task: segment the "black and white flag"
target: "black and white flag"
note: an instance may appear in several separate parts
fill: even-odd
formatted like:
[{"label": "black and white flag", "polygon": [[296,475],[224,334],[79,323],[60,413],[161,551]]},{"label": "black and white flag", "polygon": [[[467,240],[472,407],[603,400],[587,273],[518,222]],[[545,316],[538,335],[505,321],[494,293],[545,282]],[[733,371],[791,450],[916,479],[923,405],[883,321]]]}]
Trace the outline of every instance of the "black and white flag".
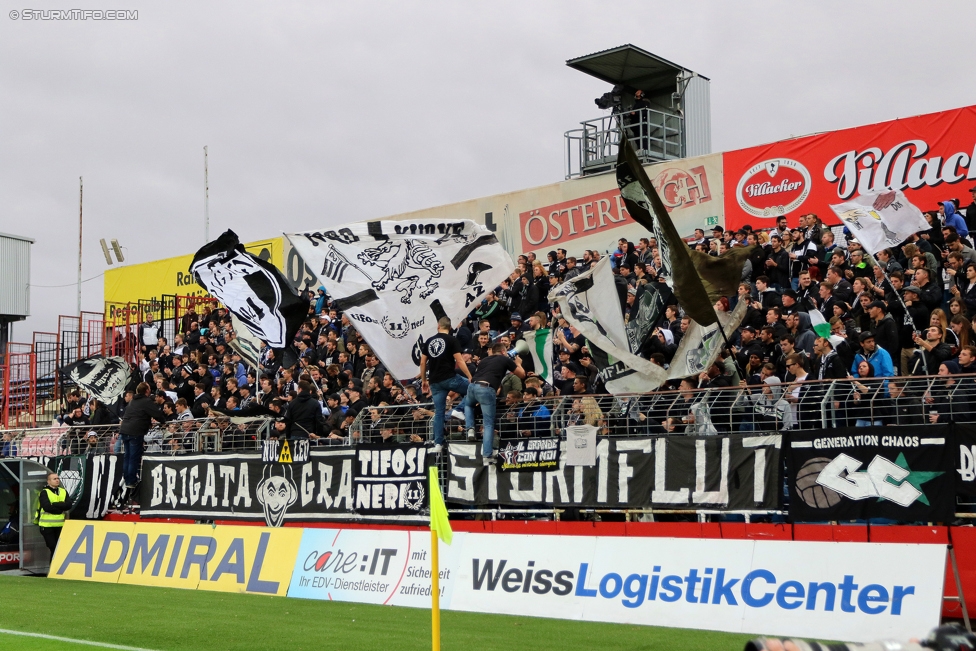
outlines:
[{"label": "black and white flag", "polygon": [[516,267],[510,256],[490,231],[470,220],[425,220],[417,221],[377,221],[352,224],[339,229],[286,234],[291,243],[335,299],[336,309],[345,313],[387,368],[398,379],[412,378],[418,374],[421,342],[437,334],[437,319],[447,316],[455,323],[464,317]]},{"label": "black and white flag", "polygon": [[[549,295],[549,301],[558,303],[562,314],[568,323],[580,331],[591,346],[595,346],[607,356],[606,369],[600,368],[607,390],[614,394],[655,390],[667,379],[667,370],[639,356],[632,350],[629,336],[624,323],[619,300],[609,263],[609,257],[604,257],[595,267],[554,288]],[[603,359],[603,355],[598,355],[598,365]]]},{"label": "black and white flag", "polygon": [[117,413],[119,407],[124,398],[125,389],[130,379],[130,370],[126,361],[121,357],[104,357],[96,355],[58,369],[64,380],[71,382],[105,405],[109,410]]},{"label": "black and white flag", "polygon": [[240,322],[258,339],[267,342],[271,347],[279,350],[288,347],[308,313],[309,304],[302,300],[281,272],[271,264],[246,251],[233,231],[227,230],[216,240],[207,244],[197,251],[189,269],[199,284],[225,305]]}]

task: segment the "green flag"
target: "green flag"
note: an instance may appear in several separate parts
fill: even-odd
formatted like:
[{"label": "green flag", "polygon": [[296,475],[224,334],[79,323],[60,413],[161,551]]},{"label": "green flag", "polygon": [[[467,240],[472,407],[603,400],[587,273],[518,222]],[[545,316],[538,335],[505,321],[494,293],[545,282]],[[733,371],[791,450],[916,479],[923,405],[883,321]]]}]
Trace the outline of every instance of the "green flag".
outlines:
[{"label": "green flag", "polygon": [[438,471],[436,466],[431,466],[429,470],[429,484],[430,526],[431,530],[435,532],[440,540],[449,545],[451,544],[453,533],[449,520],[447,509],[440,490],[438,476]]},{"label": "green flag", "polygon": [[830,338],[831,330],[831,326],[825,319],[819,310],[814,309],[808,312],[813,330],[814,330],[819,337]]},{"label": "green flag", "polygon": [[523,336],[528,346],[533,361],[536,374],[551,385],[554,381],[552,365],[553,351],[553,334],[551,329],[545,328],[537,330],[525,332]]},{"label": "green flag", "polygon": [[713,305],[718,298],[735,294],[745,262],[753,247],[736,247],[719,258],[691,249],[679,235],[665,207],[626,137],[622,134],[617,163],[617,182],[628,211],[633,219],[644,227],[657,239],[662,261],[668,275],[668,282],[683,309],[696,322],[703,326],[714,324],[717,320]]}]

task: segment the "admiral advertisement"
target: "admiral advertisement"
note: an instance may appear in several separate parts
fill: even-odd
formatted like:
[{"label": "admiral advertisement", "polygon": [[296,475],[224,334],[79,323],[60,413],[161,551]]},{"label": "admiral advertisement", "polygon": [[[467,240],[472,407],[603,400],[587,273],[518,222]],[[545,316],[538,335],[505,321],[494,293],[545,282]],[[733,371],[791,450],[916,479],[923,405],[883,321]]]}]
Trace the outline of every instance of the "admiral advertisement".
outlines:
[{"label": "admiral advertisement", "polygon": [[621,440],[603,438],[596,445],[596,464],[591,467],[565,465],[565,440],[560,443],[557,469],[537,473],[536,469],[502,471],[494,465],[484,466],[479,444],[454,443],[449,447],[450,458],[445,499],[448,503],[475,505],[499,504],[529,506],[692,509],[703,508],[724,510],[775,509],[779,506],[779,474],[781,436],[716,435],[699,437],[682,436]]},{"label": "admiral advertisement", "polygon": [[143,585],[286,596],[302,533],[302,529],[271,529],[259,527],[160,524],[140,522],[84,522],[68,520],[65,525],[50,567],[49,578]]},{"label": "admiral advertisement", "polygon": [[884,518],[901,521],[949,522],[954,518],[957,452],[947,440],[951,430],[949,425],[931,425],[923,429],[908,427],[866,427],[791,433],[787,460],[790,495],[790,518],[794,521],[816,521]]},{"label": "admiral advertisement", "polygon": [[790,213],[789,225],[795,226],[795,215],[815,213],[828,224],[840,223],[828,206],[848,201],[862,195],[900,189],[910,202],[924,211],[936,210],[939,202],[958,197],[964,208],[970,201],[970,190],[976,179],[976,105],[957,109],[791,139],[725,153],[723,157],[726,229],[737,229],[747,223],[758,229],[773,228],[777,216]]}]

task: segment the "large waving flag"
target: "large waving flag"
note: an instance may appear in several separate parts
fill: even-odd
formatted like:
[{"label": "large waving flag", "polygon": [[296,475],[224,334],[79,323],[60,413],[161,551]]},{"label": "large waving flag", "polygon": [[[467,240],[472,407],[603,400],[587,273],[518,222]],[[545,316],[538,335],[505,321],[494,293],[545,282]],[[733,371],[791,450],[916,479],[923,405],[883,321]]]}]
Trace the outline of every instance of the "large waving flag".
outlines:
[{"label": "large waving flag", "polygon": [[338,229],[285,234],[334,299],[336,308],[345,314],[391,373],[398,379],[413,378],[419,373],[420,342],[436,335],[438,319],[447,315],[454,324],[463,318],[516,267],[514,262],[492,232],[470,220],[430,220],[422,221],[379,221],[356,223]]},{"label": "large waving flag", "polygon": [[667,378],[667,371],[636,354],[632,349],[621,311],[619,299],[609,265],[609,257],[604,257],[591,269],[554,288],[549,295],[549,301],[558,303],[562,314],[569,324],[581,332],[591,347],[597,348],[601,365],[601,374],[608,389],[612,394],[638,390],[648,391],[659,387]]},{"label": "large waving flag", "polygon": [[295,334],[308,314],[309,304],[301,299],[281,272],[271,264],[246,251],[233,230],[227,230],[216,240],[208,243],[198,250],[191,263],[190,270],[200,285],[225,305],[233,314],[258,339],[267,342],[272,348],[282,349],[291,345]]},{"label": "large waving flag", "polygon": [[718,321],[712,304],[720,297],[735,294],[744,265],[753,247],[736,247],[718,258],[690,249],[678,233],[668,213],[628,140],[623,136],[619,149],[617,165],[617,182],[628,211],[633,219],[647,229],[657,240],[667,284],[671,287],[685,313],[702,326],[708,326]]},{"label": "large waving flag", "polygon": [[889,190],[878,193],[869,193],[861,195],[847,202],[829,206],[844,223],[852,234],[870,254],[875,254],[881,250],[898,245],[913,234],[931,228],[921,211],[907,200],[901,191]]}]

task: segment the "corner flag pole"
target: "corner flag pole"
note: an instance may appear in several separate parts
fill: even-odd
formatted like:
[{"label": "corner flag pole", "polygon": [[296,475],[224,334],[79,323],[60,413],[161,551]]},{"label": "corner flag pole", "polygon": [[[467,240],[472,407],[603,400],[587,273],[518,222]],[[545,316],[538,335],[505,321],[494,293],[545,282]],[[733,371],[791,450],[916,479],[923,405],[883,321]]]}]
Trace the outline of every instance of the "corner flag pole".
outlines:
[{"label": "corner flag pole", "polygon": [[440,599],[439,570],[439,539],[450,545],[453,537],[448,514],[439,485],[438,472],[436,465],[431,465],[428,475],[431,539],[432,595],[432,651],[440,651]]},{"label": "corner flag pole", "polygon": [[441,646],[440,641],[440,620],[439,585],[439,541],[437,531],[432,528],[431,533],[432,556],[431,554],[432,577],[432,651],[440,651]]}]

